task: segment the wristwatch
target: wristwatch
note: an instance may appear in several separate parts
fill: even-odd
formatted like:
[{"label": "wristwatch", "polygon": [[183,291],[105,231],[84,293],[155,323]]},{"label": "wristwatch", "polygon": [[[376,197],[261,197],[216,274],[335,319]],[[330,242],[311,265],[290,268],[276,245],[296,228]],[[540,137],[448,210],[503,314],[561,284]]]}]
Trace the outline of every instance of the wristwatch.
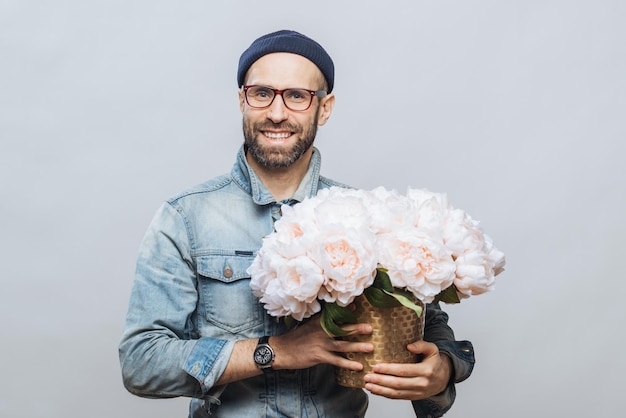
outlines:
[{"label": "wristwatch", "polygon": [[272,371],[272,365],[274,361],[275,355],[272,349],[269,344],[269,336],[265,336],[260,338],[256,347],[254,351],[253,357],[256,364],[261,370],[265,372]]}]

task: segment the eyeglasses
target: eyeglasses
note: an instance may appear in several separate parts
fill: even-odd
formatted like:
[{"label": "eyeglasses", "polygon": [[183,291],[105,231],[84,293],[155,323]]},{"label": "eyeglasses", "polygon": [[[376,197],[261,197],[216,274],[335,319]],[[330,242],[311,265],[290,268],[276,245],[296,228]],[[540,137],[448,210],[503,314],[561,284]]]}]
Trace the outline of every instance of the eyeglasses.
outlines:
[{"label": "eyeglasses", "polygon": [[260,109],[269,107],[273,102],[277,94],[281,95],[284,103],[287,108],[293,111],[306,111],[311,106],[314,95],[321,98],[326,96],[327,92],[323,90],[317,90],[317,91],[300,88],[291,88],[282,90],[274,89],[269,87],[253,85],[251,86],[243,86],[246,102],[250,107]]}]

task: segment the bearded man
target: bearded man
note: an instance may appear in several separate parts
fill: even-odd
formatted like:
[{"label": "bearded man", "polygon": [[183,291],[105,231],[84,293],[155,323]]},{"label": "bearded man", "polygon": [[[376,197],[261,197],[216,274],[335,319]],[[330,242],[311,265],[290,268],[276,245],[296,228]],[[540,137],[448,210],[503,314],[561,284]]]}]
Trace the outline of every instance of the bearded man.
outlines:
[{"label": "bearded man", "polygon": [[[237,79],[244,140],[231,172],[185,191],[167,200],[157,212],[142,242],[123,336],[119,348],[124,385],[131,393],[146,397],[191,397],[189,417],[364,417],[368,402],[366,391],[388,398],[410,400],[417,416],[440,417],[451,407],[455,396],[455,384],[470,376],[474,361],[472,345],[467,341],[455,341],[445,313],[436,305],[426,306],[425,338],[409,345],[407,349],[420,356],[416,364],[379,364],[365,378],[365,390],[342,387],[335,382],[334,367],[361,370],[364,365],[347,359],[341,353],[373,351],[371,343],[342,341],[327,336],[316,317],[291,328],[269,316],[251,291],[247,271],[265,236],[270,233],[283,205],[292,205],[331,186],[347,187],[320,175],[320,152],[313,146],[318,126],[324,125],[331,115],[335,101],[333,60],[318,43],[298,32],[284,30],[258,37],[240,57]],[[342,326],[353,334],[371,334],[372,325],[363,323]]]}]

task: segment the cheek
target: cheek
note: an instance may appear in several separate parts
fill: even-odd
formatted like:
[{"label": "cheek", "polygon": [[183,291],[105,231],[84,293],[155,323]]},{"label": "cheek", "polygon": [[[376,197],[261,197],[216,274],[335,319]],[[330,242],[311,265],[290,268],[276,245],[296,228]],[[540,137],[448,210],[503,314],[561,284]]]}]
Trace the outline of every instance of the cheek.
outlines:
[{"label": "cheek", "polygon": [[242,121],[244,128],[251,129],[253,129],[257,121],[253,116],[249,110],[244,108],[244,110],[242,114]]},{"label": "cheek", "polygon": [[313,113],[304,118],[299,118],[297,122],[304,130],[308,130],[315,129],[315,128],[319,123],[320,118],[318,113],[317,111]]}]

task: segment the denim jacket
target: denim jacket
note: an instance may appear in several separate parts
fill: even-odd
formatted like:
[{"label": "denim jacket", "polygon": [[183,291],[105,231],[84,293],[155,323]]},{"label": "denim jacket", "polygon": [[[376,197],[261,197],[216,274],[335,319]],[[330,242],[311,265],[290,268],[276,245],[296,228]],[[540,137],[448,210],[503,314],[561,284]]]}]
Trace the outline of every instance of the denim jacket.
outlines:
[{"label": "denim jacket", "polygon": [[[140,396],[162,398],[184,396],[191,398],[189,417],[364,417],[368,401],[364,390],[341,387],[335,383],[333,367],[325,364],[302,370],[281,370],[217,387],[216,382],[225,369],[236,341],[286,333],[285,324],[268,315],[249,287],[249,276],[246,272],[262,242],[262,237],[272,232],[274,222],[280,215],[280,205],[296,203],[324,188],[342,185],[319,175],[321,158],[316,148],[306,175],[291,199],[277,203],[248,165],[242,146],[230,174],[218,177],[169,199],[157,212],[141,244],[125,327],[119,350],[124,385],[132,393]],[[433,398],[412,403],[418,417],[439,417],[451,407],[455,397],[454,384],[468,377],[473,369],[473,351],[470,342],[457,342],[447,322],[447,315],[437,306],[428,305],[426,312],[426,339],[437,344],[452,360],[454,373],[446,390]]]}]

